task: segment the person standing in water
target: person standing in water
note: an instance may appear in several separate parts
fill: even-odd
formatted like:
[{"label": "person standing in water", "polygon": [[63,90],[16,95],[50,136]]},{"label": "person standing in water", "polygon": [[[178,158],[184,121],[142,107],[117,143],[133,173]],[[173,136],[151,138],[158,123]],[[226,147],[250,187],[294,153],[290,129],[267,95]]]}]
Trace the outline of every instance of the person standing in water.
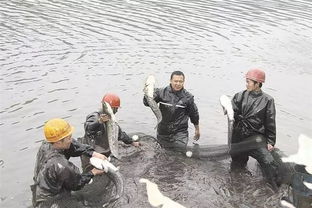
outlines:
[{"label": "person standing in water", "polygon": [[234,119],[232,139],[231,143],[237,143],[242,142],[257,136],[261,138],[264,142],[263,146],[257,148],[252,150],[231,155],[232,160],[231,165],[232,170],[246,167],[249,156],[255,158],[259,163],[267,180],[272,186],[274,190],[278,189],[276,182],[277,172],[278,168],[271,153],[276,142],[276,123],[275,119],[276,115],[274,100],[271,96],[263,92],[261,88],[265,80],[265,71],[258,69],[250,69],[246,75],[246,90],[240,92],[235,94],[232,100],[232,104],[234,112]]},{"label": "person standing in water", "polygon": [[89,171],[81,174],[79,168],[68,160],[71,157],[75,157],[83,155],[87,157],[96,157],[104,160],[107,159],[105,156],[94,151],[92,147],[88,145],[82,144],[75,140],[72,140],[72,135],[74,128],[66,121],[58,118],[49,120],[44,126],[45,140],[40,147],[37,156],[34,173],[34,178],[33,176],[34,183],[31,187],[33,195],[33,207],[65,207],[64,203],[75,203],[76,201],[71,198],[71,191],[81,190],[95,175],[103,174],[105,171],[93,168]]},{"label": "person standing in water", "polygon": [[[101,109],[88,115],[84,124],[85,134],[81,142],[87,144],[91,145],[96,151],[101,153],[108,157],[111,155],[111,152],[107,135],[107,130],[104,124],[110,119],[109,115],[105,114],[103,111],[103,103],[105,102],[110,105],[115,115],[117,113],[120,106],[120,99],[118,95],[112,93],[108,93],[103,96]],[[140,147],[140,142],[134,140],[125,132],[118,126],[119,130],[118,136],[118,140],[120,140],[126,144],[130,144],[136,147]],[[81,157],[82,164],[83,170],[87,167],[89,163],[89,158],[84,156]]]},{"label": "person standing in water", "polygon": [[[194,141],[200,139],[199,116],[198,109],[194,101],[194,96],[185,89],[184,88],[185,76],[183,72],[179,71],[173,71],[170,77],[170,85],[163,88],[159,88],[155,89],[153,99],[159,104],[159,108],[162,115],[162,119],[157,128],[157,140],[162,147],[167,148],[173,149],[179,151],[185,152],[186,147],[189,139],[188,124],[189,118],[194,125],[195,129]],[[143,99],[144,106],[148,106],[148,103],[145,97]]]}]

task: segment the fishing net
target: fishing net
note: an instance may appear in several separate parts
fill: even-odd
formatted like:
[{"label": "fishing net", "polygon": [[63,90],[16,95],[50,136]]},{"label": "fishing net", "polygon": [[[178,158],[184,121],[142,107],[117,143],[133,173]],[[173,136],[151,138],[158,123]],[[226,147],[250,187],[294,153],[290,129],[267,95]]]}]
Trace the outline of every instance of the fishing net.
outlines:
[{"label": "fishing net", "polygon": [[201,145],[195,144],[192,146],[187,148],[187,152],[192,152],[192,154],[187,156],[195,158],[199,158],[218,159],[222,159],[220,160],[226,159],[230,157],[230,154],[235,154],[249,151],[263,146],[264,145],[263,138],[258,136],[254,136],[249,138],[244,141],[236,143],[219,145]]},{"label": "fishing net", "polygon": [[[193,157],[189,158],[180,152],[169,151],[160,147],[153,136],[147,135],[140,133],[129,134],[130,137],[135,134],[139,136],[142,147],[136,147],[119,142],[120,160],[114,159],[111,162],[116,166],[120,168],[119,172],[123,175],[124,183],[124,193],[117,201],[111,201],[116,194],[116,186],[108,175],[95,176],[92,183],[85,186],[82,190],[75,192],[69,197],[60,199],[47,203],[43,207],[56,208],[61,207],[70,208],[79,207],[92,208],[103,207],[116,208],[151,207],[148,200],[146,186],[139,182],[140,178],[145,178],[157,184],[161,192],[165,195],[187,207],[239,207],[247,208],[256,207],[281,207],[277,205],[282,196],[286,195],[287,186],[283,184],[278,193],[274,193],[265,183],[262,177],[261,171],[258,165],[250,167],[250,173],[232,173],[229,171],[230,161],[225,159],[229,157],[229,150],[228,145],[205,145],[197,146],[197,150],[203,156],[209,156],[198,159]],[[284,155],[276,150],[273,155],[285,172],[285,178],[289,177],[289,171],[294,171],[293,166],[284,166],[280,159]],[[287,183],[291,183],[290,178]]]},{"label": "fishing net", "polygon": [[41,208],[81,208],[84,206],[74,198],[69,196],[65,197],[65,196],[58,199],[53,199],[40,203],[40,205],[36,207]]},{"label": "fishing net", "polygon": [[288,195],[290,200],[296,208],[301,208],[312,207],[312,190],[305,186],[304,182],[308,183],[312,183],[312,175],[305,171],[305,166],[299,165],[295,165],[295,172],[292,178],[291,179],[290,189]]},{"label": "fishing net", "polygon": [[106,173],[102,175],[98,175],[93,178],[91,183],[86,185],[83,189],[73,192],[70,194],[55,198],[39,204],[39,208],[81,208],[85,207],[86,208],[113,207],[117,204],[117,200],[112,201],[112,200],[116,194],[116,190],[115,186],[110,178]]}]

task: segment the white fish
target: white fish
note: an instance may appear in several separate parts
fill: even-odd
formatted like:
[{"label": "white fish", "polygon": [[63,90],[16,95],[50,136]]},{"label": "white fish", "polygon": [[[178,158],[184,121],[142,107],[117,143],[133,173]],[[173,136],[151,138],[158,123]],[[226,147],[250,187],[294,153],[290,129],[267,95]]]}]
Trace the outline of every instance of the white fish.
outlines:
[{"label": "white fish", "polygon": [[147,191],[148,199],[150,203],[153,207],[159,207],[161,206],[163,208],[185,208],[184,206],[163,195],[159,190],[158,187],[158,185],[146,179],[142,178],[140,179],[140,183],[145,183]]},{"label": "white fish", "polygon": [[287,200],[285,199],[281,199],[280,202],[283,208],[296,208],[294,205]]},{"label": "white fish", "polygon": [[117,120],[109,103],[105,102],[103,104],[103,112],[111,117],[110,118],[104,125],[106,126],[106,128],[107,136],[111,153],[114,157],[119,158],[118,145],[118,141],[119,127],[117,121]]},{"label": "white fish", "polygon": [[305,168],[308,173],[312,174],[312,138],[309,138],[308,136],[301,134],[298,139],[298,141],[299,145],[297,154],[291,155],[287,157],[283,157],[282,160],[284,162],[292,162],[296,163],[300,165],[305,165]]},{"label": "white fish", "polygon": [[154,76],[153,75],[149,75],[146,80],[145,83],[145,85],[143,91],[145,95],[149,97],[153,97],[154,90],[155,84],[156,81]]},{"label": "white fish", "polygon": [[220,100],[220,103],[223,108],[224,114],[226,114],[228,119],[228,142],[229,148],[231,145],[232,135],[234,119],[234,113],[231,101],[229,97],[225,95],[222,95],[219,100]]},{"label": "white fish", "polygon": [[229,97],[225,95],[222,95],[219,100],[220,100],[220,103],[223,108],[224,112],[224,114],[227,114],[229,120],[233,121],[234,119],[234,112],[233,110],[231,101]]},{"label": "white fish", "polygon": [[143,91],[144,92],[144,96],[149,106],[155,115],[157,119],[157,125],[161,122],[162,118],[162,115],[158,105],[153,98],[154,94],[155,82],[155,77],[151,75],[147,77]]},{"label": "white fish", "polygon": [[309,183],[304,181],[303,184],[308,188],[312,190],[312,183]]},{"label": "white fish", "polygon": [[99,158],[93,157],[90,158],[90,163],[96,168],[102,170],[103,170],[107,173],[108,172],[114,172],[118,171],[118,168],[116,167],[111,163],[107,160],[103,160]]},{"label": "white fish", "polygon": [[105,204],[102,206],[105,207],[109,204],[117,200],[123,195],[124,191],[124,180],[118,168],[116,167],[111,163],[107,160],[103,160],[95,157],[91,157],[90,159],[90,163],[95,167],[98,169],[103,170],[105,171],[107,175],[113,182],[116,188],[115,195],[114,197],[113,197]]}]

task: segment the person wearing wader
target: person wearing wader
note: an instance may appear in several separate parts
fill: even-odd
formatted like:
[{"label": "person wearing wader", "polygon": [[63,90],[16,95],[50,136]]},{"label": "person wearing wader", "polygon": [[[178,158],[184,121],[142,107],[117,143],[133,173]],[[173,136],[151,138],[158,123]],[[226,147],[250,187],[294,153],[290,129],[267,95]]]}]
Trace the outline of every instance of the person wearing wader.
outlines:
[{"label": "person wearing wader", "polygon": [[260,137],[264,141],[263,145],[255,149],[249,151],[236,154],[231,154],[232,161],[231,164],[231,170],[239,168],[245,168],[247,164],[248,158],[250,156],[256,159],[259,163],[266,179],[276,192],[278,188],[276,181],[278,167],[271,153],[274,148],[276,140],[276,130],[275,113],[276,115],[274,100],[271,96],[265,93],[261,89],[262,85],[265,81],[265,72],[259,69],[250,69],[246,75],[246,90],[236,93],[232,100],[232,104],[234,112],[234,119],[232,139],[231,143],[235,143],[242,142],[255,137]]},{"label": "person wearing wader", "polygon": [[308,172],[307,171],[304,165],[300,165],[296,164],[295,167],[295,172],[293,176],[292,175],[291,186],[292,197],[291,197],[293,205],[297,208],[303,208],[312,207],[312,189],[307,187],[305,183],[312,183],[312,174]]},{"label": "person wearing wader", "polygon": [[[170,85],[166,87],[162,88],[156,88],[154,92],[153,98],[157,104],[159,102],[159,108],[161,112],[162,116],[162,120],[157,127],[157,140],[160,145],[164,148],[171,149],[177,151],[185,152],[189,137],[188,128],[188,123],[189,119],[193,124],[195,128],[195,133],[194,140],[198,140],[200,137],[199,120],[199,116],[198,109],[194,101],[194,96],[185,89],[184,88],[185,77],[183,72],[179,71],[175,71],[171,73],[170,81]],[[143,100],[144,106],[148,106],[148,102],[144,96]]]},{"label": "person wearing wader", "polygon": [[104,155],[95,152],[91,146],[82,144],[72,139],[72,135],[74,128],[66,121],[58,118],[49,120],[44,126],[45,141],[41,145],[37,154],[33,180],[35,181],[31,188],[33,195],[33,207],[45,208],[46,207],[75,207],[74,203],[77,202],[71,198],[71,191],[75,191],[83,188],[85,184],[89,183],[94,176],[104,173],[104,171],[93,168],[88,172],[81,174],[78,167],[69,161],[69,158],[84,155],[88,157],[96,157],[104,160],[107,159]]},{"label": "person wearing wader", "polygon": [[[90,114],[86,117],[86,121],[84,124],[85,134],[81,141],[83,143],[91,145],[96,151],[101,153],[108,157],[109,157],[111,153],[110,149],[109,144],[105,122],[109,121],[110,117],[103,112],[103,103],[105,102],[110,105],[112,109],[114,114],[116,114],[120,105],[120,97],[112,93],[108,93],[103,96],[102,103],[102,108],[98,111],[94,112]],[[119,129],[118,134],[118,140],[122,141],[126,144],[130,144],[136,147],[140,147],[140,142],[132,141],[134,140],[130,137],[118,126]],[[89,162],[89,158],[83,156],[81,157],[82,167],[85,170],[88,166]]]}]

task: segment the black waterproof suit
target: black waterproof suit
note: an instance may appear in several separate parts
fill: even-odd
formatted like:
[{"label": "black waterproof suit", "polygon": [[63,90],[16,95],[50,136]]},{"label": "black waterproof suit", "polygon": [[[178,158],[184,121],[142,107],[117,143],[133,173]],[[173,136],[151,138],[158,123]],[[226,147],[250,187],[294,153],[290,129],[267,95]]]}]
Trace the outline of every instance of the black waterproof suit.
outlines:
[{"label": "black waterproof suit", "polygon": [[[164,147],[182,148],[183,150],[186,146],[188,141],[188,122],[189,118],[194,125],[199,125],[199,116],[198,109],[194,101],[194,96],[185,89],[178,91],[174,91],[170,85],[164,88],[159,88],[155,89],[154,95],[154,99],[159,105],[160,110],[162,114],[162,121],[158,124],[157,133],[157,139],[160,144]],[[145,106],[149,105],[144,97],[143,102]]]},{"label": "black waterproof suit", "polygon": [[254,91],[250,92],[246,90],[235,94],[232,100],[232,104],[234,112],[234,120],[233,128],[232,143],[244,141],[250,137],[258,135],[264,138],[265,142],[262,147],[249,151],[237,154],[232,154],[232,162],[231,167],[233,168],[246,166],[248,160],[248,156],[251,156],[258,161],[265,175],[271,184],[275,185],[274,181],[277,173],[277,166],[274,161],[273,157],[267,148],[267,144],[275,145],[276,139],[275,109],[274,100],[271,96],[261,91],[256,92]]},{"label": "black waterproof suit", "polygon": [[[108,157],[109,156],[111,152],[110,151],[109,144],[107,136],[106,128],[104,124],[99,122],[100,114],[104,113],[100,110],[101,111],[91,113],[86,117],[86,121],[84,124],[85,134],[83,138],[81,138],[81,142],[85,144],[87,144],[91,146],[95,149],[95,151],[100,153],[103,154]],[[118,140],[122,141],[126,144],[131,144],[134,140],[130,137],[119,127],[119,131]],[[81,157],[82,165],[83,169],[85,169],[89,163],[89,159],[87,157],[83,156]]]},{"label": "black waterproof suit", "polygon": [[312,190],[307,187],[304,183],[304,182],[308,183],[312,183],[312,174],[310,174],[306,171],[305,166],[301,165],[295,165],[295,171],[296,171],[292,178],[291,184],[292,190],[292,194],[293,204],[294,204],[296,208],[302,208],[311,207],[312,203]]},{"label": "black waterproof suit", "polygon": [[42,144],[37,154],[36,164],[34,171],[34,178],[33,176],[34,183],[31,187],[33,194],[33,207],[45,207],[41,204],[56,201],[69,195],[71,191],[80,190],[84,185],[88,183],[94,175],[90,172],[85,173],[81,174],[79,168],[72,163],[68,160],[71,157],[75,157],[80,156],[83,154],[89,157],[91,157],[94,151],[94,150],[91,146],[82,144],[73,139],[69,149],[65,150],[58,150],[53,148],[52,144],[45,141]]}]

